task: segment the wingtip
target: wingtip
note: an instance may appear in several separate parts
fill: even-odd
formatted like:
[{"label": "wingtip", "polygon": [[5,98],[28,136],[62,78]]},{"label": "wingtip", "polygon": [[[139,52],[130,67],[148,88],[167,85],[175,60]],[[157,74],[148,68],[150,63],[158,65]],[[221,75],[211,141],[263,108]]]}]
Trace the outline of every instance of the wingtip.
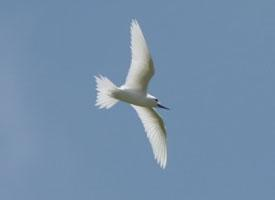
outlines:
[{"label": "wingtip", "polygon": [[131,24],[138,23],[137,19],[135,18],[134,17],[131,21]]},{"label": "wingtip", "polygon": [[162,169],[164,170],[166,167],[167,161],[166,157],[164,160],[159,160],[159,164]]},{"label": "wingtip", "polygon": [[133,18],[131,22],[131,28],[132,30],[135,26],[139,26],[139,24],[136,18]]},{"label": "wingtip", "polygon": [[154,157],[160,167],[160,168],[164,170],[166,168],[167,160],[167,152],[162,152],[162,155],[159,155],[154,153]]}]

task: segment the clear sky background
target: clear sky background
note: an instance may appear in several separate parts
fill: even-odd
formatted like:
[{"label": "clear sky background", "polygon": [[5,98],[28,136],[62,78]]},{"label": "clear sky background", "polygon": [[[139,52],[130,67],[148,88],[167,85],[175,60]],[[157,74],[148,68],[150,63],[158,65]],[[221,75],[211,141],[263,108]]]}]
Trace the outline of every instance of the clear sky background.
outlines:
[{"label": "clear sky background", "polygon": [[[258,1],[244,0],[222,1],[218,0],[152,1],[90,1],[86,0],[74,1],[61,0],[43,1],[16,1],[1,1],[0,8],[0,200],[61,200],[90,199],[94,200],[117,199],[129,199],[134,200],[147,199],[230,200],[235,199],[275,200],[275,5],[275,1],[269,0]],[[93,76],[99,74],[106,75],[118,85],[123,83],[130,63],[129,30],[131,18],[136,18],[141,25],[154,59],[156,74],[151,83],[150,88],[151,93],[159,98],[171,111],[159,111],[165,120],[168,131],[168,164],[165,170],[160,169],[154,159],[142,126],[133,109],[126,104],[120,103],[109,110],[98,110],[94,105],[96,94]]]}]

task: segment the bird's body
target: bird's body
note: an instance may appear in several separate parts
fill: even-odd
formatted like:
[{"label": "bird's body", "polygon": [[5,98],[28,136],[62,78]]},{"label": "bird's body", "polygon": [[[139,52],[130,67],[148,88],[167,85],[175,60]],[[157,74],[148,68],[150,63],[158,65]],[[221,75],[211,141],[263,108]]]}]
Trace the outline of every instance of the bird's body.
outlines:
[{"label": "bird's body", "polygon": [[157,98],[151,95],[147,92],[148,84],[154,73],[154,67],[152,59],[143,34],[136,20],[133,20],[131,26],[131,42],[132,56],[131,65],[126,80],[125,84],[119,87],[115,86],[109,79],[103,76],[96,76],[97,90],[97,94],[96,107],[109,109],[119,101],[122,101],[130,104],[136,111],[143,124],[153,150],[155,157],[162,168],[165,168],[167,160],[166,130],[163,121],[159,115],[154,109],[157,107],[168,109],[160,104]]},{"label": "bird's body", "polygon": [[156,102],[151,95],[147,94],[142,91],[140,91],[132,89],[124,88],[126,87],[122,86],[118,88],[118,90],[113,93],[113,96],[121,101],[127,102],[127,103],[139,106],[148,107],[154,107],[156,106]]}]

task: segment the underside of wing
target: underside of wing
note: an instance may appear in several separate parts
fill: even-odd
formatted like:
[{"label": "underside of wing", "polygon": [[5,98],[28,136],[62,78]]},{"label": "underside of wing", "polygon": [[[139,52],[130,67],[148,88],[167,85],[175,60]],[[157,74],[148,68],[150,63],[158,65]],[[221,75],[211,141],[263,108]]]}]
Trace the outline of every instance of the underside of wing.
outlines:
[{"label": "underside of wing", "polygon": [[131,27],[131,52],[132,56],[130,68],[126,79],[125,85],[129,88],[133,89],[146,91],[148,83],[152,77],[154,73],[154,68],[153,63],[146,41],[139,25],[137,21],[136,20],[132,20]]},{"label": "underside of wing", "polygon": [[162,119],[159,115],[153,108],[149,108],[132,105],[133,107],[136,111],[138,115],[141,120],[148,138],[150,142],[154,155],[155,158],[159,164],[162,168],[165,168],[167,160],[167,150],[166,135],[166,131],[163,120]]}]

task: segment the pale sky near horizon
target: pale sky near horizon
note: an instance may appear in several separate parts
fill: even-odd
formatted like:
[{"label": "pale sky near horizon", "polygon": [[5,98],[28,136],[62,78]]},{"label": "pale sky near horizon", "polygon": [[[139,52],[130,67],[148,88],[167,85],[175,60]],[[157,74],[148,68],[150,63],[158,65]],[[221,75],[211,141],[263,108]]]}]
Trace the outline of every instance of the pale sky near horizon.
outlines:
[{"label": "pale sky near horizon", "polygon": [[[275,200],[275,55],[275,2],[270,0],[256,1],[243,0],[223,1],[214,0],[156,1],[89,1],[85,0],[75,1],[0,1],[0,200],[21,200],[128,199],[134,200],[147,199],[229,200],[260,199]],[[168,161],[166,170],[160,169],[155,160],[141,124],[133,109],[125,103],[119,103],[109,110],[98,110],[94,105],[96,95],[93,75],[101,74],[105,75],[118,85],[122,84],[127,73],[130,61],[130,40],[129,27],[132,18],[136,18],[139,22],[153,56],[156,72],[150,85],[150,92],[172,110],[168,111],[159,110],[165,121],[168,132]]]}]

